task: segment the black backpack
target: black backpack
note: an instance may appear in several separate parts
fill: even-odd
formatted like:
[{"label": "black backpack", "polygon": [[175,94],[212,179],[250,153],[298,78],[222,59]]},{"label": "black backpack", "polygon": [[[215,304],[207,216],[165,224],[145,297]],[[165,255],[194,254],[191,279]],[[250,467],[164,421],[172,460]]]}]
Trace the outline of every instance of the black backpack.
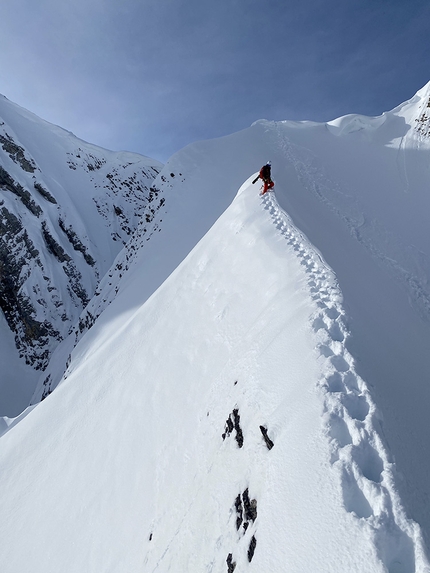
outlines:
[{"label": "black backpack", "polygon": [[266,165],[263,166],[260,171],[261,177],[265,180],[270,180],[271,176],[271,166],[266,164]]}]

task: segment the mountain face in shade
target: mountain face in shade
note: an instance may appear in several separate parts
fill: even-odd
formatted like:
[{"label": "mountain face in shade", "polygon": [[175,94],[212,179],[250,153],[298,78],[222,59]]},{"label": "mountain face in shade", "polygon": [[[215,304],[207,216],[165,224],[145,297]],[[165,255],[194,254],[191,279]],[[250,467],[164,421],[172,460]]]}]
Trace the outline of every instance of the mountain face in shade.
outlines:
[{"label": "mountain face in shade", "polygon": [[27,405],[39,373],[46,369],[53,351],[60,341],[66,337],[82,311],[93,296],[97,285],[135,229],[140,218],[153,216],[150,207],[150,185],[162,166],[158,162],[132,153],[114,153],[83,142],[70,133],[46,122],[0,96],[0,248],[1,266],[0,301],[3,337],[7,339],[2,346],[8,366],[1,383],[2,414],[15,415]]}]

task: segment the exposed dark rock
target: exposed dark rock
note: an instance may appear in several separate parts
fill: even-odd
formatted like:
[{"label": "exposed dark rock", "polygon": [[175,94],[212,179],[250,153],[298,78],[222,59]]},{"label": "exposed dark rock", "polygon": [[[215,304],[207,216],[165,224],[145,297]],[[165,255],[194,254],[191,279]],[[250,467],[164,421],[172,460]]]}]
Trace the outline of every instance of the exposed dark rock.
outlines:
[{"label": "exposed dark rock", "polygon": [[254,522],[257,517],[257,503],[256,499],[250,500],[249,497],[249,492],[248,487],[242,495],[244,510],[245,521],[250,522],[250,521]]},{"label": "exposed dark rock", "polygon": [[235,501],[235,506],[237,518],[236,519],[236,527],[238,531],[243,521],[243,508],[242,503],[241,496],[239,493]]},{"label": "exposed dark rock", "polygon": [[254,535],[252,538],[251,538],[248,550],[248,561],[251,562],[253,558],[255,552],[257,541]]},{"label": "exposed dark rock", "polygon": [[429,110],[430,106],[430,97],[427,103],[427,107],[423,111],[419,117],[415,119],[416,125],[415,129],[423,136],[430,137],[430,114]]},{"label": "exposed dark rock", "polygon": [[60,262],[66,262],[71,261],[71,258],[64,250],[55,240],[49,231],[47,225],[44,220],[42,223],[42,234],[49,252],[55,256]]},{"label": "exposed dark rock", "polygon": [[32,159],[28,160],[25,156],[25,152],[23,148],[14,142],[10,135],[6,134],[6,136],[0,135],[0,142],[4,150],[8,153],[10,157],[15,163],[19,164],[24,171],[32,173],[38,168]]},{"label": "exposed dark rock", "polygon": [[96,319],[89,311],[85,311],[84,315],[80,317],[79,322],[79,329],[80,333],[84,333],[82,332],[87,331],[94,325]]},{"label": "exposed dark rock", "polygon": [[87,155],[86,162],[86,167],[88,171],[92,171],[100,169],[106,162],[106,159],[102,158],[99,158],[93,155],[88,153]]},{"label": "exposed dark rock", "polygon": [[0,188],[6,189],[16,195],[28,209],[33,214],[38,217],[42,213],[42,209],[36,204],[32,198],[30,193],[26,190],[10,176],[8,172],[0,166]]},{"label": "exposed dark rock", "polygon": [[[106,159],[104,157],[100,158],[96,156],[91,153],[86,153],[83,149],[78,148],[75,152],[68,152],[67,154],[68,158],[67,162],[70,168],[76,170],[79,164],[80,164],[87,173],[92,172],[101,168],[106,163]],[[74,159],[74,158],[81,159],[78,164]]]},{"label": "exposed dark rock", "polygon": [[267,428],[264,426],[260,425],[259,427],[262,434],[267,447],[270,451],[274,446],[274,443],[269,437],[267,432]]},{"label": "exposed dark rock", "polygon": [[89,301],[88,295],[82,285],[82,276],[71,258],[55,240],[49,231],[45,220],[42,224],[42,233],[49,252],[51,252],[57,259],[61,263],[65,263],[62,268],[69,280],[69,284],[68,289],[72,299],[76,296],[79,301],[78,305],[86,306]]},{"label": "exposed dark rock", "polygon": [[153,186],[151,187],[150,188],[150,192],[148,198],[148,202],[152,203],[151,202],[156,199],[156,198],[160,192],[160,191],[161,190],[154,186]]},{"label": "exposed dark rock", "polygon": [[240,417],[238,408],[233,410],[233,415],[234,427],[236,431],[236,440],[240,449],[243,445],[244,439],[242,430],[240,426]]},{"label": "exposed dark rock", "polygon": [[[0,154],[4,160],[0,165],[0,307],[14,336],[20,356],[37,370],[45,370],[52,352],[63,337],[73,333],[78,337],[92,326],[106,305],[106,299],[91,308],[92,312],[81,312],[92,296],[92,290],[99,278],[96,260],[99,248],[97,244],[92,244],[83,230],[88,221],[79,219],[80,209],[70,212],[51,208],[59,204],[51,191],[49,171],[42,173],[28,152],[3,131],[5,127],[0,132]],[[82,171],[88,182],[89,197],[93,197],[99,212],[114,238],[125,245],[147,213],[152,221],[145,229],[145,241],[159,229],[159,220],[154,220],[156,212],[164,203],[159,190],[149,191],[149,186],[158,173],[159,169],[123,161],[119,164],[106,159],[103,153],[76,146],[76,152],[67,153],[66,161],[71,169]],[[38,386],[36,401],[47,397],[58,383],[57,372]],[[118,263],[115,279],[120,279],[129,267],[125,264]],[[27,211],[40,218],[41,226],[32,223]],[[64,213],[58,221],[51,217]],[[65,192],[74,192],[65,185]],[[59,276],[60,266],[65,276]],[[95,177],[96,169],[102,172]]]},{"label": "exposed dark rock", "polygon": [[64,222],[60,217],[59,219],[59,225],[62,230],[66,235],[69,241],[72,245],[75,251],[81,252],[84,258],[88,265],[93,266],[95,265],[95,261],[87,251],[86,247],[79,238],[71,226],[67,227]]},{"label": "exposed dark rock", "polygon": [[228,569],[227,568],[227,573],[233,573],[236,567],[236,562],[233,561],[233,557],[231,553],[230,552],[226,560],[227,565]]},{"label": "exposed dark rock", "polygon": [[231,417],[230,415],[226,422],[225,431],[222,435],[223,440],[225,440],[226,437],[230,436],[231,432],[233,431],[234,427],[233,420],[232,422]]},{"label": "exposed dark rock", "polygon": [[73,294],[78,298],[83,308],[88,304],[89,300],[88,294],[82,285],[82,276],[76,267],[73,261],[71,260],[62,266],[65,273],[69,279],[69,292],[74,299]]},{"label": "exposed dark rock", "polygon": [[49,356],[48,343],[51,338],[58,340],[60,335],[47,320],[41,321],[35,318],[37,314],[29,298],[22,289],[31,272],[31,265],[41,267],[38,250],[34,246],[22,224],[17,217],[3,206],[0,211],[0,307],[3,312],[10,329],[15,333],[15,342],[21,356],[25,358],[27,364],[31,364],[38,370],[46,368]]},{"label": "exposed dark rock", "polygon": [[43,392],[41,397],[41,401],[42,401],[52,392],[50,384],[51,380],[51,376],[50,374],[44,379],[43,384]]},{"label": "exposed dark rock", "polygon": [[245,532],[248,528],[256,519],[257,517],[257,503],[256,499],[250,500],[249,496],[249,492],[248,488],[241,494],[236,497],[234,505],[236,512],[236,527],[238,531],[242,525]]},{"label": "exposed dark rock", "polygon": [[230,415],[226,422],[225,431],[222,435],[223,440],[231,435],[234,429],[236,433],[235,437],[240,449],[243,445],[244,441],[243,434],[242,430],[240,426],[240,417],[238,409],[234,409]]},{"label": "exposed dark rock", "polygon": [[51,203],[56,204],[57,204],[57,202],[55,198],[39,183],[35,181],[34,186],[34,187],[45,199]]}]

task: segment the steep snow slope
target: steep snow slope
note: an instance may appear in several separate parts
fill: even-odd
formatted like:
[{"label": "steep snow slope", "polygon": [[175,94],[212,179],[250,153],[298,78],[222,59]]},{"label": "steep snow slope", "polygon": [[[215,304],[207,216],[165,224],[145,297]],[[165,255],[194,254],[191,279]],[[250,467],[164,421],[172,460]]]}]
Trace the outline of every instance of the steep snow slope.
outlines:
[{"label": "steep snow slope", "polygon": [[[1,557],[12,572],[23,570],[17,548],[21,529],[42,552],[40,563],[73,569],[166,571],[180,561],[183,570],[229,571],[246,569],[282,571],[291,563],[291,571],[427,571],[419,530],[408,518],[416,520],[428,540],[430,529],[428,506],[430,458],[428,452],[429,360],[428,281],[429,91],[428,85],[408,102],[376,119],[350,115],[325,125],[305,122],[258,122],[249,129],[215,141],[193,144],[172,157],[153,185],[160,209],[143,221],[104,279],[81,318],[80,327],[59,346],[51,362],[49,388],[54,389],[66,368],[65,381],[48,399],[24,416],[0,440],[3,462],[2,498],[6,544]],[[257,185],[245,187],[233,205],[179,268],[171,274],[231,202],[238,186],[268,158],[273,160],[276,198],[311,242],[300,235],[270,197],[259,203]],[[259,426],[265,426],[276,447],[267,452]],[[22,503],[22,492],[32,491],[27,474],[35,477],[36,490]],[[242,448],[235,439],[237,422],[245,439]],[[336,281],[318,257],[319,251],[335,272]],[[234,529],[242,516],[249,529]],[[246,555],[254,547],[252,562]]]},{"label": "steep snow slope", "polygon": [[[157,208],[151,216],[142,218],[135,233],[101,282],[94,297],[87,306],[71,335],[56,351],[47,370],[41,378],[32,401],[37,402],[45,394],[57,385],[70,361],[70,353],[84,332],[93,325],[99,315],[124,288],[129,288],[129,311],[131,312],[152,294],[181,262],[229,205],[243,181],[260,161],[264,149],[255,138],[250,138],[247,130],[234,135],[226,146],[222,141],[195,143],[174,156],[155,180],[152,187]],[[230,167],[228,178],[223,172],[223,166],[231,157],[233,149],[241,149],[239,165],[236,171]],[[143,283],[134,281],[128,270],[140,264],[146,269],[146,278]]]},{"label": "steep snow slope", "polygon": [[38,377],[48,364],[52,351],[65,336],[93,295],[99,280],[106,272],[142,217],[152,215],[148,208],[149,188],[161,165],[156,161],[131,153],[114,153],[83,142],[68,132],[44,121],[0,96],[0,307],[11,332],[6,331],[2,320],[0,359],[0,414],[15,415],[28,405]]},{"label": "steep snow slope", "polygon": [[280,176],[289,191],[279,196],[280,202],[323,255],[335,272],[344,296],[351,334],[348,348],[357,361],[357,370],[370,386],[374,397],[384,416],[384,433],[403,478],[399,483],[403,500],[410,515],[422,525],[428,545],[430,538],[429,488],[428,479],[430,469],[428,412],[430,407],[430,363],[428,359],[430,343],[429,305],[430,295],[430,237],[428,231],[428,215],[430,211],[430,141],[422,130],[428,123],[430,89],[427,85],[410,101],[380,118],[342,118],[323,129],[319,126],[311,127],[306,137],[301,129],[280,131],[278,142],[284,159]]},{"label": "steep snow slope", "polygon": [[[99,288],[101,293],[92,301],[83,317],[83,324],[92,324],[91,316],[97,316],[122,289],[129,293],[127,307],[122,310],[131,315],[169,275],[229,204],[236,188],[259,166],[268,159],[272,159],[277,199],[334,270],[344,297],[348,328],[351,333],[346,345],[356,361],[357,371],[368,384],[383,415],[383,433],[400,472],[398,483],[408,515],[421,524],[428,543],[430,536],[429,488],[428,477],[430,470],[428,411],[430,404],[428,347],[430,339],[428,306],[430,249],[428,229],[429,197],[429,86],[425,86],[413,99],[375,119],[352,115],[324,124],[306,122],[258,122],[248,129],[221,139],[193,144],[173,156],[154,183],[165,202],[151,223],[152,240],[147,243],[144,222]],[[58,354],[51,376],[52,388],[60,380],[79,333],[74,333]],[[147,275],[142,284],[124,270],[138,264],[145,268]],[[44,390],[39,388],[37,398]]]},{"label": "steep snow slope", "polygon": [[67,381],[1,438],[0,506],[1,526],[0,564],[4,573],[17,573],[29,568],[35,572],[116,571],[241,571],[304,572],[429,572],[418,527],[406,519],[393,482],[393,468],[375,429],[379,424],[377,411],[345,345],[347,334],[341,296],[334,276],[314,249],[279,209],[274,197],[259,197],[249,179],[226,212],[155,294],[139,307],[135,285],[145,285],[147,274],[144,264],[129,270],[129,281],[74,350]]},{"label": "steep snow slope", "polygon": [[372,393],[383,414],[384,434],[402,477],[399,481],[403,500],[411,517],[420,523],[430,546],[429,483],[430,465],[428,413],[430,409],[430,362],[428,358],[430,343],[429,303],[430,297],[430,236],[428,229],[430,206],[430,105],[430,83],[409,101],[377,118],[350,115],[325,125],[308,122],[258,122],[249,129],[225,138],[193,145],[173,157],[161,174],[166,176],[179,162],[188,182],[188,191],[192,188],[200,193],[223,200],[224,193],[240,176],[244,179],[267,159],[272,159],[278,201],[334,270],[344,297],[351,336],[348,340],[348,348],[356,360],[358,372],[372,388]]}]

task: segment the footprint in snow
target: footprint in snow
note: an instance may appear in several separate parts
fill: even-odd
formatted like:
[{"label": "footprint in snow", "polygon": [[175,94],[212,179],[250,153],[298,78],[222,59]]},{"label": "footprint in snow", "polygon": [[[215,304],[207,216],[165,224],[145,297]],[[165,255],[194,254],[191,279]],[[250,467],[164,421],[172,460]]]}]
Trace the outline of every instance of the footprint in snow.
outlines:
[{"label": "footprint in snow", "polygon": [[326,381],[326,386],[328,391],[334,393],[340,392],[344,392],[345,390],[345,386],[344,386],[342,377],[339,372],[334,372],[334,373],[328,376],[327,377],[325,381]]},{"label": "footprint in snow", "polygon": [[360,469],[362,474],[369,480],[375,483],[380,483],[382,480],[383,462],[377,451],[368,443],[363,442],[358,446],[353,446],[351,454],[352,458]]},{"label": "footprint in snow", "polygon": [[370,408],[365,396],[352,393],[348,394],[344,394],[341,399],[344,406],[350,417],[356,420],[361,421],[365,420],[369,412]]},{"label": "footprint in snow", "polygon": [[[396,493],[384,485],[384,468],[384,454],[370,443],[371,436],[379,436],[373,426],[369,400],[362,393],[365,389],[364,382],[355,374],[353,361],[345,347],[345,343],[348,334],[341,305],[342,298],[334,277],[321,259],[303,239],[299,231],[295,229],[288,217],[279,207],[273,194],[266,194],[262,199],[263,206],[269,213],[274,224],[296,254],[308,276],[307,283],[310,295],[320,309],[312,321],[312,328],[321,340],[318,349],[322,359],[326,360],[327,368],[319,385],[326,397],[324,422],[332,447],[331,462],[339,468],[341,487],[345,510],[368,522],[378,554],[388,573],[413,573],[417,570],[414,543],[406,531],[398,525],[392,508],[397,502]],[[250,543],[248,556],[256,549]],[[379,437],[375,442],[380,443]]]},{"label": "footprint in snow", "polygon": [[330,437],[337,442],[339,448],[342,448],[348,445],[352,444],[352,438],[347,425],[344,419],[340,416],[332,413],[330,415],[327,423],[328,427],[328,433]]},{"label": "footprint in snow", "polygon": [[373,514],[372,509],[367,499],[359,486],[355,477],[350,470],[344,467],[342,472],[341,479],[343,499],[346,510],[351,513],[355,513],[360,518],[370,518]]}]

